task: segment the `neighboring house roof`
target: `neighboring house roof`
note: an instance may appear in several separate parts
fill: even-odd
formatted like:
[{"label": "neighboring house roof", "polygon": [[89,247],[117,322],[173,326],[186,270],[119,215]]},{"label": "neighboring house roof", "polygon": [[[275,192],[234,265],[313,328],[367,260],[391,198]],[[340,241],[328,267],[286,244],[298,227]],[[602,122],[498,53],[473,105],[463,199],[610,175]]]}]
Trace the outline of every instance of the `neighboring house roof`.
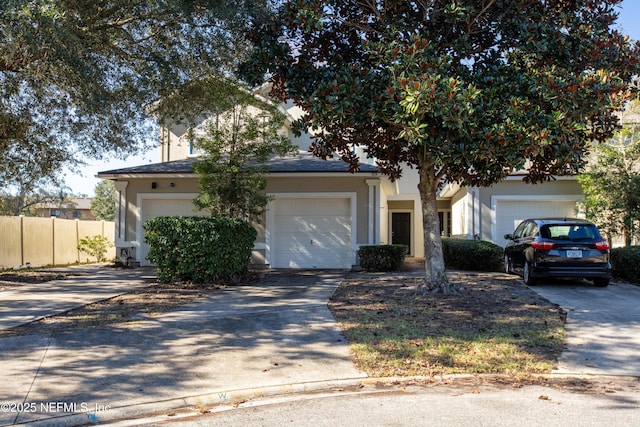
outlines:
[{"label": "neighboring house roof", "polygon": [[[301,153],[296,156],[279,157],[275,156],[267,164],[268,170],[270,174],[285,173],[341,173],[349,172],[349,165],[340,159],[332,159],[324,160],[314,156],[310,153]],[[152,174],[194,174],[193,165],[200,159],[196,157],[186,159],[137,166],[98,172],[98,177],[105,178],[119,176],[141,175]],[[360,168],[359,172],[366,173],[379,173],[378,167],[370,164],[360,164]]]},{"label": "neighboring house roof", "polygon": [[92,198],[71,198],[70,200],[62,202],[55,201],[50,201],[40,204],[36,206],[37,208],[48,209],[59,209],[63,208],[65,209],[86,210],[90,210]]}]

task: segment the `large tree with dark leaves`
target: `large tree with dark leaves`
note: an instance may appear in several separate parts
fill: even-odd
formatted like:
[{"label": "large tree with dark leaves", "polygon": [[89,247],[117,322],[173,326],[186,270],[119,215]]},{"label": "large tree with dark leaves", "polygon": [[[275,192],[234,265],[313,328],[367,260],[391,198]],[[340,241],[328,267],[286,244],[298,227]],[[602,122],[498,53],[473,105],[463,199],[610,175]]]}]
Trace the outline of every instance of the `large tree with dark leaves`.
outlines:
[{"label": "large tree with dark leaves", "polygon": [[187,103],[163,104],[160,99],[180,92],[187,84],[189,93],[198,96],[198,81],[228,74],[236,62],[246,51],[245,28],[255,16],[265,13],[267,0],[170,0],[103,1],[87,0],[9,0],[0,2],[0,136],[0,186],[15,182],[16,177],[30,177],[35,169],[38,173],[32,180],[54,175],[62,165],[82,157],[99,158],[106,154],[126,155],[137,151],[148,137],[150,112],[160,117],[180,115],[180,107],[191,107],[198,100],[192,97]]},{"label": "large tree with dark leaves", "polygon": [[353,148],[362,146],[386,174],[398,179],[407,165],[418,170],[424,225],[427,287],[447,291],[436,204],[438,187],[448,181],[467,186],[488,186],[501,180],[514,170],[526,169],[526,182],[538,183],[558,175],[579,172],[590,141],[607,139],[617,127],[616,112],[631,94],[630,83],[637,72],[639,48],[612,28],[616,19],[615,0],[415,0],[291,0],[282,5],[277,18],[261,24],[252,38],[258,47],[242,69],[243,75],[255,85],[269,77],[275,97],[292,100],[307,113],[297,124],[298,131],[317,130],[310,150],[324,158],[337,151],[356,170],[359,164]]}]

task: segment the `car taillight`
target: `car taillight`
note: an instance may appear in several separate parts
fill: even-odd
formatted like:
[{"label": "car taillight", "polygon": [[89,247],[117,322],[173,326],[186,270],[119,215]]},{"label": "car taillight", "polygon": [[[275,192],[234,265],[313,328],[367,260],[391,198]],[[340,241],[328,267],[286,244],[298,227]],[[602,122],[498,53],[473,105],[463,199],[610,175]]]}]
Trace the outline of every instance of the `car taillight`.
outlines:
[{"label": "car taillight", "polygon": [[602,251],[610,250],[609,249],[610,247],[608,242],[604,240],[602,240],[594,243],[596,249]]},{"label": "car taillight", "polygon": [[543,240],[539,240],[541,241],[534,241],[531,243],[531,247],[538,250],[550,250],[555,246],[555,242]]}]

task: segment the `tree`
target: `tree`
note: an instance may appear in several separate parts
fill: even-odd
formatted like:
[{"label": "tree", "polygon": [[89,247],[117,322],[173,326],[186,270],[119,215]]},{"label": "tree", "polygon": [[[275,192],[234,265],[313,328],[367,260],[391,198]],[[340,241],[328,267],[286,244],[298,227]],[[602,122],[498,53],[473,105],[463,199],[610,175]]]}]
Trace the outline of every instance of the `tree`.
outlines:
[{"label": "tree", "polygon": [[591,140],[605,141],[616,128],[615,112],[632,93],[629,83],[637,73],[640,48],[611,28],[616,19],[615,0],[483,0],[431,0],[427,1],[291,0],[279,9],[277,18],[260,23],[251,39],[256,47],[250,60],[241,65],[241,75],[253,85],[270,78],[273,97],[292,101],[307,113],[295,124],[298,132],[315,130],[311,150],[323,159],[337,151],[353,170],[359,168],[355,148],[362,147],[392,179],[401,177],[403,166],[418,169],[425,238],[425,288],[448,291],[436,205],[437,190],[444,182],[456,182],[464,186],[487,186],[504,179],[511,171],[526,169],[525,182],[538,183],[559,175],[580,171]]},{"label": "tree", "polygon": [[56,188],[56,183],[48,180],[41,180],[33,182],[26,179],[20,181],[19,185],[15,186],[13,193],[8,192],[0,193],[0,215],[11,216],[17,216],[21,215],[30,216],[36,216],[36,208],[46,204],[56,205],[60,210],[66,209],[73,204],[72,198],[68,187],[64,186]]},{"label": "tree", "polygon": [[205,77],[228,75],[239,58],[243,57],[248,45],[244,40],[244,28],[255,17],[266,13],[269,0],[195,0],[106,2],[90,0],[15,0],[0,2],[0,35],[3,47],[0,54],[0,185],[7,185],[29,169],[21,157],[31,157],[45,176],[52,176],[65,164],[77,162],[80,157],[100,158],[107,153],[123,156],[135,152],[144,144],[152,126],[151,115],[179,114],[179,104],[165,109],[160,99]]},{"label": "tree", "polygon": [[205,154],[193,167],[198,176],[200,193],[193,203],[200,209],[207,209],[214,215],[220,215],[248,221],[260,222],[269,199],[265,193],[266,181],[264,175],[267,171],[266,164],[270,156],[291,154],[296,149],[281,132],[284,124],[284,115],[278,111],[270,104],[251,93],[228,83],[225,89],[227,105],[225,109],[214,113],[209,120],[205,121],[204,133],[199,137],[192,129],[191,134],[197,148],[204,150]]},{"label": "tree", "polygon": [[115,217],[115,211],[116,193],[114,181],[104,180],[95,185],[95,196],[91,201],[90,205],[91,211],[97,220],[114,221]]},{"label": "tree", "polygon": [[628,107],[622,115],[623,128],[615,133],[614,137],[606,142],[595,146],[592,155],[592,161],[588,166],[586,172],[579,177],[585,196],[585,203],[587,210],[587,217],[595,222],[606,235],[609,240],[614,236],[624,236],[625,246],[630,246],[634,237],[638,237],[640,215],[640,102],[637,99],[629,103]]}]

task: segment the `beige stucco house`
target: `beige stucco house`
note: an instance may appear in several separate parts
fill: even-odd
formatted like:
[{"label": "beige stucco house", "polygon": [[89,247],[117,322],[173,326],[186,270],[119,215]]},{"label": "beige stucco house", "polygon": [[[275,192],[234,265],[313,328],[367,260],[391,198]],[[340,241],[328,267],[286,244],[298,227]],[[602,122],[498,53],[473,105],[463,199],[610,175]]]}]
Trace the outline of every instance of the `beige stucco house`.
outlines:
[{"label": "beige stucco house", "polygon": [[[409,256],[424,257],[421,204],[417,187],[418,177],[414,170],[407,167],[401,180],[392,182],[370,162],[362,164],[359,172],[348,173],[348,165],[340,160],[320,160],[307,153],[310,136],[294,137],[288,127],[284,130],[300,149],[299,155],[286,158],[277,158],[270,162],[266,191],[272,196],[263,223],[257,226],[259,233],[253,252],[253,263],[273,268],[349,268],[358,264],[357,251],[361,245],[400,243],[409,245]],[[146,258],[148,251],[143,234],[143,222],[157,216],[188,215],[207,215],[196,210],[192,202],[198,193],[198,182],[191,166],[198,156],[188,140],[186,127],[177,126],[161,131],[161,158],[159,163],[100,172],[97,177],[114,181],[117,190],[115,239],[118,254],[142,265],[148,265]],[[581,187],[575,178],[569,177],[534,186],[523,183],[521,177],[513,176],[490,188],[467,188],[450,185],[441,190],[438,205],[442,235],[488,240],[504,246],[503,235],[511,232],[520,221],[529,217],[574,216],[578,202],[583,200]],[[287,104],[283,108],[291,121],[301,113],[296,107]]]}]

